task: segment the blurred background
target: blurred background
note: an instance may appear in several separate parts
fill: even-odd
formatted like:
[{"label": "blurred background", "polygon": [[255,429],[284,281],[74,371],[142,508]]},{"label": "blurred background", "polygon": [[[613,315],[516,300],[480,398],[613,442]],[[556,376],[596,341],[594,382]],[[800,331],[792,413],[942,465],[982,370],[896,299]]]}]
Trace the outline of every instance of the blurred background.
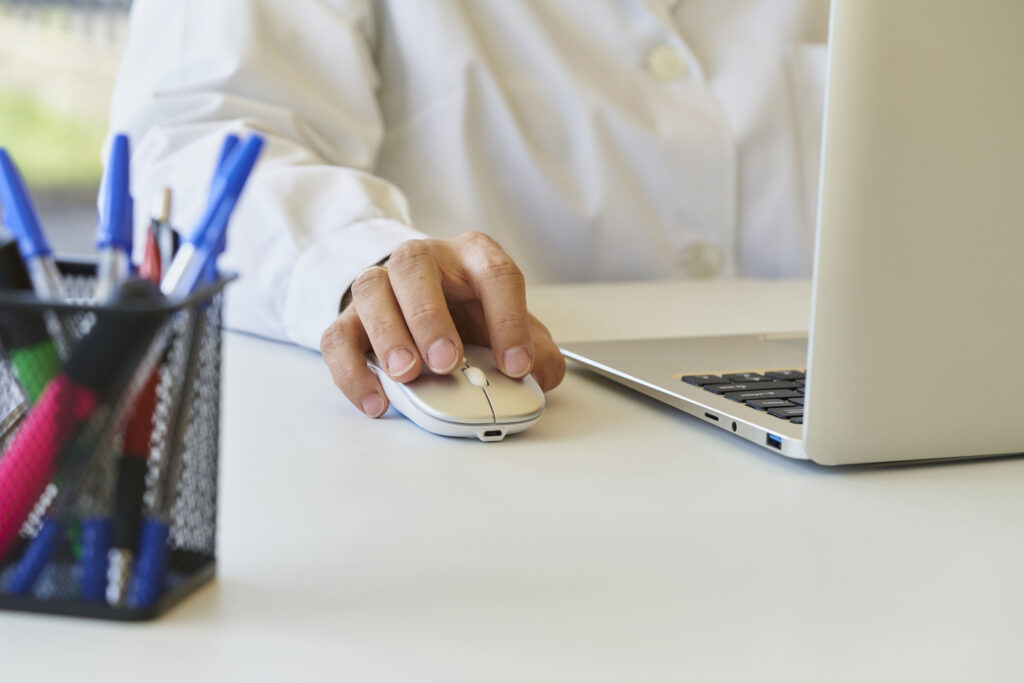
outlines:
[{"label": "blurred background", "polygon": [[0,0],[0,145],[7,149],[26,178],[47,234],[56,252],[63,254],[92,254],[96,214],[96,196],[101,176],[101,145],[106,131],[109,102],[125,36],[130,0]]}]

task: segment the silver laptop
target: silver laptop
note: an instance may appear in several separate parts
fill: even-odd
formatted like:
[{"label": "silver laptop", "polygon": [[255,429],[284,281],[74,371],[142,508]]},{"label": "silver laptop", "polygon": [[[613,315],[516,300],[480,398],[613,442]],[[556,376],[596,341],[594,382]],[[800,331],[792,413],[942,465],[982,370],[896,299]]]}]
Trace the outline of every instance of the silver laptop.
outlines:
[{"label": "silver laptop", "polygon": [[565,355],[598,372],[782,455],[831,465],[982,457],[1024,453],[1024,40],[1024,3],[1020,0],[944,0],[927,4],[892,0],[834,0],[833,7],[810,334],[577,343],[564,346]]}]

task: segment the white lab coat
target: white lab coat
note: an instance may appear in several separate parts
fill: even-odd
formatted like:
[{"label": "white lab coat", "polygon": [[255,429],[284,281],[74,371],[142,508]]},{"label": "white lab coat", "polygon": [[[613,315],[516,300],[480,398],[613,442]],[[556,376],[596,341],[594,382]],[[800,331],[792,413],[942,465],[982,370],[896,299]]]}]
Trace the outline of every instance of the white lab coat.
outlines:
[{"label": "white lab coat", "polygon": [[529,281],[555,281],[808,275],[811,265],[828,0],[242,0],[136,0],[112,108],[111,129],[132,135],[136,226],[145,226],[150,201],[164,185],[175,189],[174,222],[188,230],[202,208],[221,141],[226,132],[260,131],[269,141],[235,215],[222,265],[242,273],[228,300],[228,325],[313,347],[338,310],[340,296],[358,273],[410,238],[481,230],[492,234],[521,266]]}]

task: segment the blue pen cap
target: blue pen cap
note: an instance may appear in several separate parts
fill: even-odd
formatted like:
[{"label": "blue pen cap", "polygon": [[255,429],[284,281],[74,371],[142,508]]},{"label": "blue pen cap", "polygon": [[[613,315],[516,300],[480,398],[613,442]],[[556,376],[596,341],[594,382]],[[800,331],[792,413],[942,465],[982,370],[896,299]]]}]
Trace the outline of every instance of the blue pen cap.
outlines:
[{"label": "blue pen cap", "polygon": [[170,551],[168,543],[170,529],[167,524],[151,518],[144,521],[141,529],[138,554],[134,572],[131,579],[127,600],[129,606],[135,609],[143,609],[153,606],[163,591],[168,558]]},{"label": "blue pen cap", "polygon": [[79,564],[81,573],[80,584],[80,594],[82,599],[88,602],[103,602],[105,595],[107,572],[108,552],[110,545],[112,526],[112,520],[105,518],[93,518],[85,518],[82,522],[82,556]]},{"label": "blue pen cap", "polygon": [[0,202],[4,210],[4,223],[10,228],[17,240],[20,252],[26,261],[39,257],[52,256],[52,250],[43,233],[23,180],[15,165],[4,148],[0,148]]},{"label": "blue pen cap", "polygon": [[102,249],[114,247],[126,251],[131,250],[130,183],[130,173],[129,164],[130,152],[128,136],[119,133],[113,139],[107,167],[104,177],[100,219],[97,230],[97,248]]},{"label": "blue pen cap", "polygon": [[203,217],[189,239],[202,255],[204,270],[206,262],[216,258],[218,245],[224,236],[229,218],[262,149],[264,141],[262,137],[254,134],[243,143],[237,146],[224,163],[223,168],[217,173],[211,186],[211,201]]},{"label": "blue pen cap", "polygon": [[211,185],[222,172],[227,168],[226,163],[237,146],[240,141],[239,137],[232,133],[225,136],[221,147],[216,165],[214,176],[211,180]]},{"label": "blue pen cap", "polygon": [[[228,160],[239,143],[239,137],[234,134],[228,134],[223,141],[219,155],[215,172],[211,184],[226,170]],[[226,249],[227,230],[224,230],[217,244],[211,259],[207,263],[205,277],[208,283],[216,280],[217,274],[217,267],[216,260]]]},{"label": "blue pen cap", "polygon": [[8,593],[21,596],[30,594],[32,588],[42,572],[52,557],[63,533],[63,527],[52,518],[47,517],[37,535],[29,544],[9,578],[6,587]]},{"label": "blue pen cap", "polygon": [[183,247],[176,256],[161,284],[161,289],[165,294],[179,296],[192,292],[198,284],[204,280],[211,262],[216,260],[217,246],[224,234],[232,212],[261,151],[264,138],[253,134],[244,144],[239,144],[226,161],[222,172],[218,172],[211,186],[210,198],[201,218],[189,235],[187,248]]},{"label": "blue pen cap", "polygon": [[[228,160],[240,141],[237,135],[230,134],[225,137],[220,153],[217,164],[217,171],[214,176],[214,181],[222,170],[226,170]],[[226,230],[218,241],[215,252],[215,256],[219,256],[226,248]]]}]

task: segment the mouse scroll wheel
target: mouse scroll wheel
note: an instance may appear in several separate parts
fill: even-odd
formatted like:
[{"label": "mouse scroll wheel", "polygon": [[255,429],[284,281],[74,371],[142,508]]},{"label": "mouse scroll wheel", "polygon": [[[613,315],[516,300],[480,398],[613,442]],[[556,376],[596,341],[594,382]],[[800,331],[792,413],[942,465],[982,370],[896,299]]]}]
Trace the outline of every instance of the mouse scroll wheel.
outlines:
[{"label": "mouse scroll wheel", "polygon": [[479,367],[469,367],[463,369],[463,373],[471,384],[478,387],[485,387],[489,385],[489,382],[484,372]]}]

